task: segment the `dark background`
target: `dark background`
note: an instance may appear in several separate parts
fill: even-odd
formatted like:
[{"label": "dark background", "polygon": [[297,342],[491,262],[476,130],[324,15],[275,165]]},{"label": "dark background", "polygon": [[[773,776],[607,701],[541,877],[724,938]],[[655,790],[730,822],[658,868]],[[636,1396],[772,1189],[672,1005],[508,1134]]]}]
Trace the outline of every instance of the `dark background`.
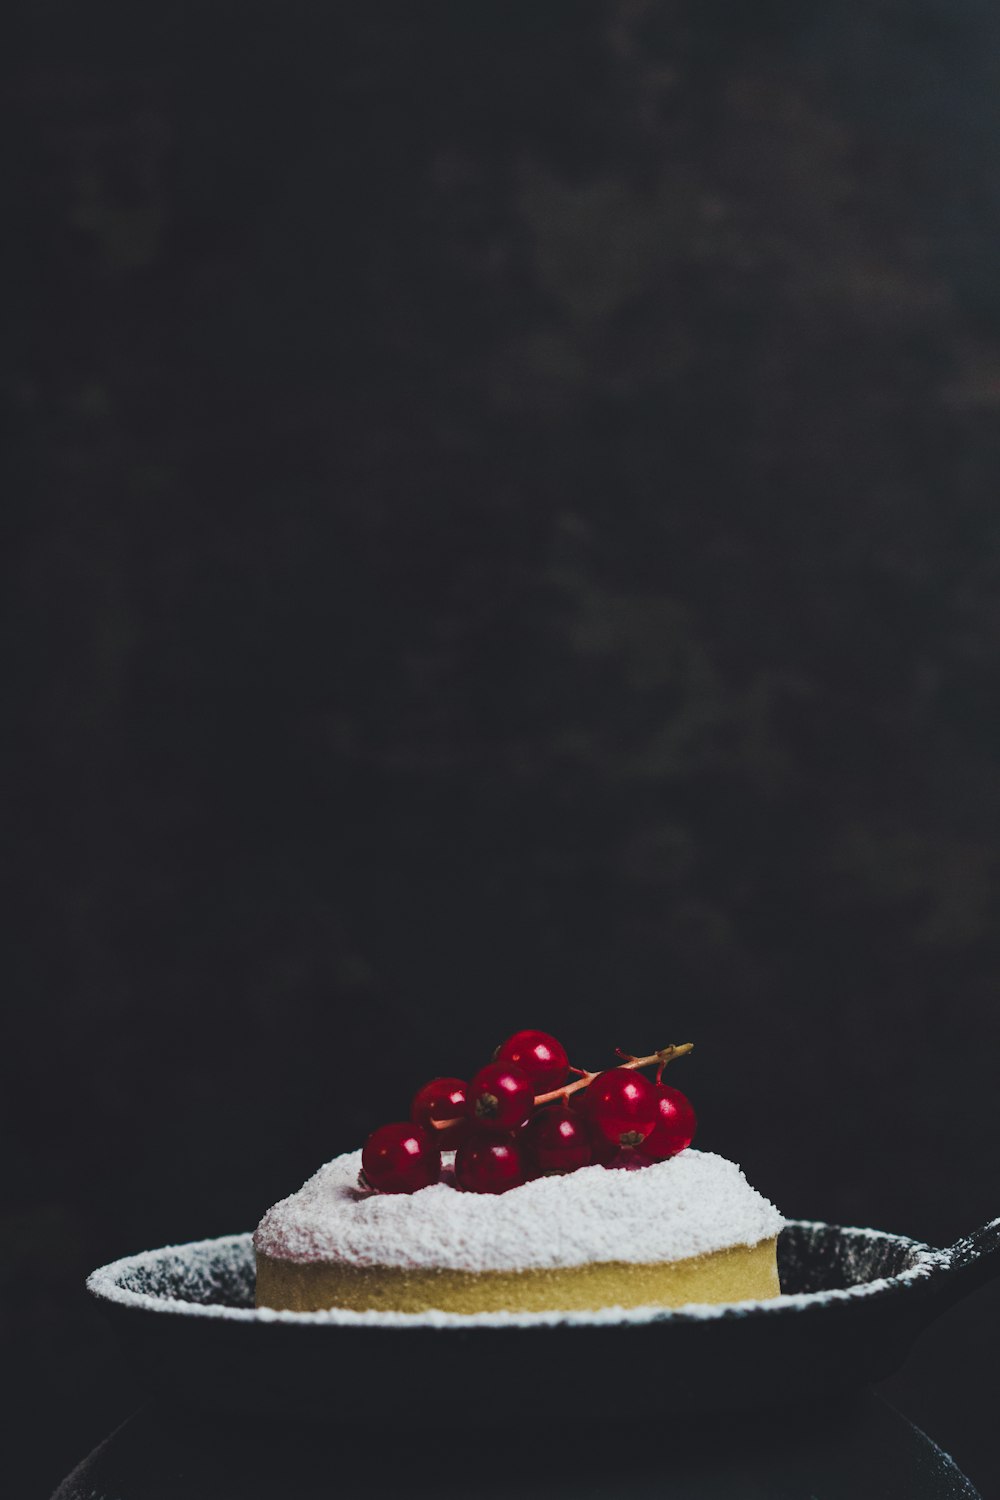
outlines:
[{"label": "dark background", "polygon": [[[988,0],[696,0],[467,3],[71,5],[22,5],[6,66],[3,389],[12,468],[3,509],[6,918],[5,1181],[0,1206],[7,1330],[20,1392],[4,1457],[19,1496],[41,1496],[137,1399],[81,1280],[94,1264],[143,1247],[246,1228],[333,1153],[354,1146],[434,1072],[467,1073],[517,1026],[555,1029],[583,1065],[689,1038],[698,1050],[672,1073],[700,1110],[700,1145],[734,1156],[788,1215],[876,1225],[941,1244],[1000,1212],[995,1097],[1000,801],[1000,425],[1000,18]],[[995,1349],[1000,1297],[985,1292],[927,1336],[889,1393],[988,1490],[1000,1481],[993,1390],[981,1388],[975,1361]]]}]

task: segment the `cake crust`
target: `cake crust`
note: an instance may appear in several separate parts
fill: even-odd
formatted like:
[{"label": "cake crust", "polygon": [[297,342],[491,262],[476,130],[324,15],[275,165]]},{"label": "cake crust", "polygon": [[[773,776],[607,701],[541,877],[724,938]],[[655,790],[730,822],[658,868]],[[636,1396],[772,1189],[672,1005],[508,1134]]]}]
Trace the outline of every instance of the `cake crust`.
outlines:
[{"label": "cake crust", "polygon": [[476,1272],[337,1265],[319,1262],[295,1263],[257,1254],[257,1305],[302,1312],[334,1307],[356,1311],[390,1311],[416,1314],[434,1310],[472,1315],[499,1312],[587,1311],[610,1307],[676,1307],[691,1303],[712,1303],[771,1298],[779,1294],[774,1237],[752,1246],[738,1246],[683,1260],[653,1264],[605,1262],[543,1270]]}]

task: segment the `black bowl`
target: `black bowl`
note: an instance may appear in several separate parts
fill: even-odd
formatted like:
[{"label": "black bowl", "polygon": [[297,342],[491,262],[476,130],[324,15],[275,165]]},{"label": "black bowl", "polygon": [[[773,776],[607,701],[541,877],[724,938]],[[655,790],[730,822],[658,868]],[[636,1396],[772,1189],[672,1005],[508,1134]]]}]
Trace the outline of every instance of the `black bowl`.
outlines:
[{"label": "black bowl", "polygon": [[632,1410],[677,1413],[745,1408],[817,1398],[886,1376],[902,1362],[914,1337],[946,1305],[996,1268],[998,1236],[995,1223],[945,1252],[879,1231],[800,1222],[787,1225],[778,1241],[782,1297],[772,1300],[670,1310],[605,1310],[600,1313],[469,1318],[446,1314],[400,1315],[277,1312],[254,1308],[254,1263],[250,1234],[142,1253],[100,1269],[88,1281],[151,1387],[177,1402],[235,1412],[368,1422],[372,1390],[384,1388],[388,1372],[399,1398],[398,1422],[419,1425],[439,1413],[444,1392],[451,1411],[474,1423],[487,1423],[510,1408],[512,1392],[524,1410],[574,1406],[601,1372],[610,1373]]}]

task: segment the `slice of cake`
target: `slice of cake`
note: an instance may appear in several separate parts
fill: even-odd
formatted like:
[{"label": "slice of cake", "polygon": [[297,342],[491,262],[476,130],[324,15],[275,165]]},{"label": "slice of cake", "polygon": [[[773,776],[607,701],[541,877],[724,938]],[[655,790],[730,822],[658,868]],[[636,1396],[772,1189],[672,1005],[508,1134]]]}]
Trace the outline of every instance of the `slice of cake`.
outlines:
[{"label": "slice of cake", "polygon": [[688,1149],[637,1170],[591,1165],[560,1175],[542,1176],[499,1194],[457,1191],[448,1154],[440,1181],[412,1193],[379,1193],[359,1184],[360,1151],[340,1156],[323,1166],[298,1192],[268,1210],[255,1233],[258,1306],[303,1311],[338,1308],[418,1313],[432,1308],[466,1314],[503,1311],[528,1312],[725,1302],[778,1296],[776,1241],[784,1221],[773,1205],[752,1188],[737,1165],[717,1155]]}]

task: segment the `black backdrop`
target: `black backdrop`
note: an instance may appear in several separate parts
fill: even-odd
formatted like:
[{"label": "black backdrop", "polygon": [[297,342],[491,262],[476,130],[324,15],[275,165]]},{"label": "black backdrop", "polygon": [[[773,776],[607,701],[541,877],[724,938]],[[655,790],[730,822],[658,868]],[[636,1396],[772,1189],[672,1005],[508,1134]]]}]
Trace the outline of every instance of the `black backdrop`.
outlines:
[{"label": "black backdrop", "polygon": [[[998,968],[1000,335],[998,15],[982,0],[850,0],[836,8],[790,0],[575,0],[571,3],[69,5],[23,6],[7,68],[4,393],[13,470],[4,507],[8,957],[4,1105],[12,1110],[1,1215],[9,1332],[23,1398],[8,1456],[25,1496],[42,1495],[134,1399],[114,1348],[79,1286],[92,1264],[146,1246],[245,1228],[331,1154],[354,1145],[433,1072],[467,1072],[516,1026],[553,1028],[582,1064],[689,1038],[698,1050],[673,1072],[700,1109],[702,1146],[732,1154],[789,1215],[874,1224],[941,1243],[999,1212],[993,1026]],[[987,1487],[1000,1471],[974,1356],[993,1347],[1000,1300],[984,1294],[926,1339],[893,1393]]]}]

